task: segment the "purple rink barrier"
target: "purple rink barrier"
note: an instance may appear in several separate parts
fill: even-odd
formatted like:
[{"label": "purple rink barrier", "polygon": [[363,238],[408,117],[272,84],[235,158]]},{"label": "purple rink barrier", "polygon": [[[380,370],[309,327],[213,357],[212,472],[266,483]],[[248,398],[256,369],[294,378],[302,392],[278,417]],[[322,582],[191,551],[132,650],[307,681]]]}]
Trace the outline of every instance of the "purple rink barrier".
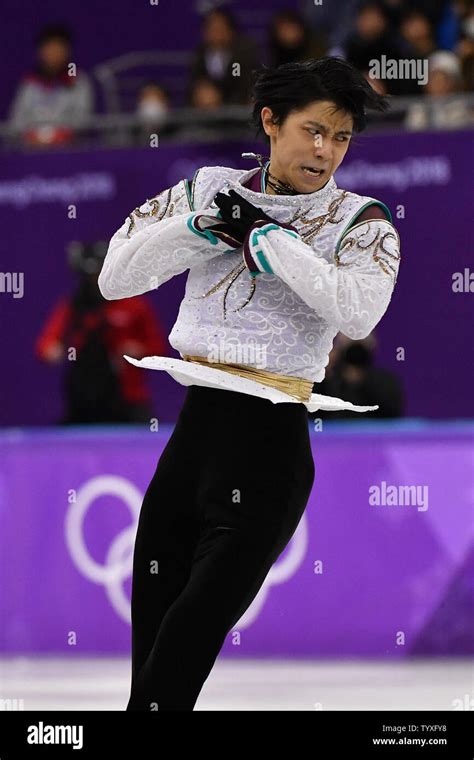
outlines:
[{"label": "purple rink barrier", "polygon": [[[474,654],[473,611],[474,556],[473,547],[473,483],[474,422],[432,423],[408,420],[399,422],[324,422],[321,433],[310,428],[317,476],[306,512],[291,541],[273,567],[258,595],[227,638],[222,653],[246,656],[380,657],[385,658]],[[102,653],[127,655],[130,651],[130,592],[132,548],[141,499],[172,429],[164,425],[156,432],[140,429],[91,428],[63,430],[9,429],[0,434],[0,567],[2,582],[0,600],[0,651],[4,653]],[[235,645],[235,631],[240,632],[240,646]],[[76,643],[67,643],[72,632]]]},{"label": "purple rink barrier", "polygon": [[[377,364],[398,374],[406,394],[406,415],[412,417],[445,418],[474,417],[472,378],[468,368],[473,318],[473,294],[467,290],[452,292],[452,275],[472,268],[473,172],[472,131],[359,136],[335,176],[340,187],[381,199],[391,208],[401,239],[401,265],[393,300],[376,330],[379,342]],[[2,349],[6,367],[0,376],[0,426],[45,426],[59,421],[61,411],[61,386],[63,367],[40,364],[32,351],[42,323],[59,297],[70,292],[74,279],[66,264],[65,245],[72,240],[109,239],[134,207],[184,177],[192,177],[196,168],[207,165],[253,168],[257,163],[241,158],[242,151],[267,151],[259,142],[200,144],[147,148],[15,154],[3,156],[0,180],[0,222],[3,240],[2,272],[24,273],[24,294],[20,299],[9,292],[0,293],[2,324],[10,327],[2,331]],[[154,398],[154,415],[162,422],[175,422],[185,390],[165,373],[135,369],[146,373]],[[146,295],[169,335],[183,295],[186,273]],[[68,205],[76,205],[76,219],[68,218]],[[178,356],[170,347],[169,355]]]}]

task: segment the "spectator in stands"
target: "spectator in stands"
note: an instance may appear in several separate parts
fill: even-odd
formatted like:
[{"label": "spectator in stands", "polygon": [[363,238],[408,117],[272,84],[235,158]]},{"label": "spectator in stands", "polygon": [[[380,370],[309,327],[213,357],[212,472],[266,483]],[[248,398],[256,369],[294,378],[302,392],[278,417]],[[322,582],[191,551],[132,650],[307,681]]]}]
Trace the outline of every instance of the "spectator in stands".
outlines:
[{"label": "spectator in stands", "polygon": [[314,0],[300,0],[300,6],[312,29],[319,34],[322,32],[327,42],[328,47],[327,54],[331,56],[343,56],[343,45],[353,30],[355,16],[361,0],[344,0],[344,2],[323,2],[317,5]]},{"label": "spectator in stands", "polygon": [[276,67],[282,64],[302,61],[308,58],[319,58],[326,54],[327,46],[326,41],[321,34],[317,37],[312,31],[310,26],[299,12],[292,10],[284,10],[275,14],[271,20],[269,40],[270,65]]},{"label": "spectator in stands", "polygon": [[[361,0],[344,0],[344,2],[325,2],[317,6],[313,0],[299,0],[313,28],[323,29],[329,41],[329,47],[328,54],[334,56],[343,55],[343,45],[354,30],[354,20],[361,4]],[[452,23],[452,0],[381,0],[378,4],[382,9],[389,28],[392,34],[396,34],[403,17],[410,11],[416,10],[427,18],[439,36],[437,40],[438,46],[445,48],[447,36],[444,26],[450,27]],[[468,3],[472,0],[457,0],[458,3]]]},{"label": "spectator in stands", "polygon": [[179,139],[185,142],[198,140],[202,141],[229,140],[234,135],[242,135],[242,128],[237,125],[234,118],[221,113],[220,109],[225,106],[223,88],[209,77],[203,76],[195,80],[190,90],[190,106],[200,111],[195,118],[181,125],[178,130]]},{"label": "spectator in stands", "polygon": [[81,128],[93,110],[93,90],[87,76],[81,71],[77,69],[71,55],[71,35],[68,29],[61,25],[52,25],[42,29],[37,38],[37,63],[33,70],[25,76],[16,93],[10,112],[10,124],[15,134],[26,144],[45,146],[71,142],[75,137],[77,129]]},{"label": "spectator in stands", "polygon": [[203,26],[202,41],[196,49],[191,67],[187,101],[191,102],[191,91],[196,80],[205,77],[213,81],[222,88],[224,104],[248,104],[250,100],[250,91],[252,83],[252,70],[258,66],[258,59],[255,45],[251,40],[239,33],[233,14],[228,10],[222,8],[212,10],[204,17]]},{"label": "spectator in stands", "polygon": [[168,90],[158,83],[154,81],[147,81],[140,89],[138,94],[137,113],[144,124],[159,125],[166,121],[167,115],[170,109],[170,98]]},{"label": "spectator in stands", "polygon": [[461,65],[457,55],[449,51],[438,51],[428,58],[428,82],[423,88],[430,97],[421,102],[412,105],[408,111],[405,123],[409,129],[426,129],[431,127],[453,129],[463,127],[473,123],[473,111],[468,106],[462,94],[463,89]]},{"label": "spectator in stands", "polygon": [[459,39],[455,50],[460,60],[462,71],[464,90],[470,92],[474,91],[474,0],[460,0],[456,4],[456,9],[459,19]]},{"label": "spectator in stands", "polygon": [[[387,59],[399,60],[405,58],[410,51],[413,56],[415,52],[408,48],[408,44],[401,39],[397,31],[391,28],[385,8],[381,3],[374,0],[368,0],[361,5],[356,16],[354,30],[347,39],[343,49],[345,58],[362,71],[370,70],[373,61],[381,61],[383,55]],[[420,93],[420,87],[416,79],[410,79],[401,77],[386,80],[386,87],[391,95],[403,95]]]},{"label": "spectator in stands", "polygon": [[404,5],[407,10],[412,8],[420,13],[427,18],[433,29],[437,29],[438,26],[442,21],[446,14],[452,4],[452,0],[404,0]]},{"label": "spectator in stands", "polygon": [[136,141],[140,143],[149,143],[151,135],[164,135],[168,134],[170,130],[167,126],[168,116],[171,109],[171,100],[169,92],[164,86],[153,80],[149,80],[143,84],[138,93],[136,111],[139,121],[139,125],[132,130],[133,136]]},{"label": "spectator in stands", "polygon": [[[145,380],[145,374],[124,359],[124,353],[135,358],[166,352],[168,344],[162,329],[146,299],[142,297],[113,301],[105,300],[99,290],[97,281],[109,244],[100,242],[92,245],[72,244],[69,249],[71,266],[79,273],[79,284],[72,296],[61,298],[47,319],[36,342],[35,353],[43,361],[53,364],[65,362],[66,370],[64,389],[65,412],[61,424],[76,424],[149,422],[152,414],[150,393]],[[70,350],[75,349],[75,355]]]},{"label": "spectator in stands", "polygon": [[404,14],[400,27],[400,32],[402,39],[408,43],[412,55],[419,58],[426,58],[436,50],[436,45],[433,27],[427,17],[421,12],[414,10],[410,10]]},{"label": "spectator in stands", "polygon": [[208,77],[203,76],[195,80],[191,88],[190,98],[192,107],[202,110],[210,110],[218,108],[224,105],[224,94],[222,86],[217,83]]},{"label": "spectator in stands", "polygon": [[194,141],[226,141],[234,139],[248,139],[249,132],[248,127],[248,117],[237,119],[231,105],[224,103],[224,99],[222,86],[209,78],[204,76],[195,80],[190,93],[190,106],[198,111],[192,119],[181,125],[177,129],[180,140],[185,142]]},{"label": "spectator in stands", "polygon": [[[400,381],[394,373],[374,366],[374,353],[377,343],[374,332],[363,339],[354,341],[339,333],[329,356],[329,360],[324,381],[314,384],[312,392],[339,397],[358,405],[378,405],[379,409],[365,412],[363,417],[386,418],[402,417],[404,406],[404,395]],[[349,410],[344,410],[337,412],[326,412],[319,410],[309,416],[313,418],[329,419],[352,418],[361,418],[360,413]]]}]

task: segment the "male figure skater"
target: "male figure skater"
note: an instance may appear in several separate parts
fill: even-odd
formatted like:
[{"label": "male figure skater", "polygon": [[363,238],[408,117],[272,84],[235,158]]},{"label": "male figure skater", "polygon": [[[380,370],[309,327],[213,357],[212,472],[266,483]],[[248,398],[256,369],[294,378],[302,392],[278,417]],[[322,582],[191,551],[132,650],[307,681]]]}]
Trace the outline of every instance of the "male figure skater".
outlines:
[{"label": "male figure skater", "polygon": [[175,275],[189,269],[185,295],[169,339],[182,358],[148,357],[133,364],[167,371],[188,389],[183,408],[145,495],[138,524],[133,561],[132,610],[132,683],[127,710],[192,710],[227,635],[253,601],[271,567],[294,534],[309,498],[315,475],[308,428],[308,410],[351,408],[361,412],[377,407],[358,407],[342,400],[311,393],[313,382],[323,379],[333,341],[338,332],[354,339],[366,337],[381,319],[390,301],[399,268],[399,239],[387,207],[379,201],[337,188],[333,175],[346,154],[352,133],[364,129],[367,109],[386,109],[386,102],[350,64],[332,57],[262,69],[254,87],[253,121],[270,144],[270,160],[249,171],[220,166],[199,168],[191,182],[184,179],[134,210],[112,237],[98,284],[106,299],[127,298],[155,289]]}]

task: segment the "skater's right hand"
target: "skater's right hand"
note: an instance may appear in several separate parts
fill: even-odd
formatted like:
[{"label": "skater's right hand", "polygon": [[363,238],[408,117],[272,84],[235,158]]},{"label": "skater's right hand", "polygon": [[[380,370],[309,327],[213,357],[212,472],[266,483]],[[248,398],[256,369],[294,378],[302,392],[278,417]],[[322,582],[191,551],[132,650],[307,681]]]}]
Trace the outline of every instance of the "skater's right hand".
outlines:
[{"label": "skater's right hand", "polygon": [[207,209],[213,213],[199,213],[192,215],[192,225],[197,233],[207,237],[212,244],[216,243],[218,239],[227,244],[232,250],[242,246],[242,242],[236,234],[234,226],[223,220],[219,212],[216,213],[214,209]]}]

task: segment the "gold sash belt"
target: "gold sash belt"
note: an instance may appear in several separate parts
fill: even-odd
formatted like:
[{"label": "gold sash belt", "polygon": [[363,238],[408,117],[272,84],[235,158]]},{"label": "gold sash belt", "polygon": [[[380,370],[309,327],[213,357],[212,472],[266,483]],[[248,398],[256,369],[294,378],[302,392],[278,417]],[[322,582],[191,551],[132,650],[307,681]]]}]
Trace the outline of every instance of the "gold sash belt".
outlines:
[{"label": "gold sash belt", "polygon": [[185,361],[189,361],[222,370],[265,384],[299,399],[302,403],[310,400],[313,386],[313,382],[306,379],[273,373],[260,369],[240,364],[222,363],[210,361],[204,357],[198,356],[183,355],[182,357]]}]

